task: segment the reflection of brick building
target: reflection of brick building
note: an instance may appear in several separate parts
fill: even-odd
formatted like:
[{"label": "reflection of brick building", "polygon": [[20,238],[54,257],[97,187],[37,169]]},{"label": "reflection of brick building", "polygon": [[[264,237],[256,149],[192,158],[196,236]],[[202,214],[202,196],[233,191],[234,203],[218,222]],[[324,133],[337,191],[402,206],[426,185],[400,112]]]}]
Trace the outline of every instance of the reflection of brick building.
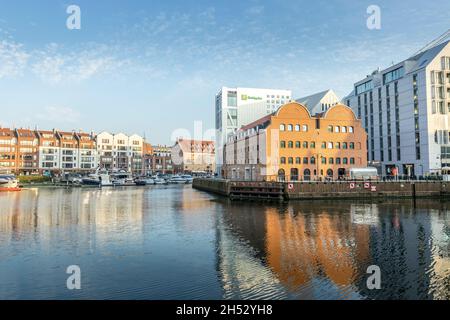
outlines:
[{"label": "reflection of brick building", "polygon": [[183,139],[179,139],[172,149],[172,159],[174,163],[174,170],[179,173],[183,172],[192,173],[198,172],[213,173],[215,170],[215,156],[214,141],[206,141]]},{"label": "reflection of brick building", "polygon": [[239,129],[234,136],[230,137],[224,148],[224,163],[222,175],[228,179],[243,180],[270,180],[279,179],[298,180],[303,179],[307,180],[327,177],[335,179],[346,174],[351,167],[363,167],[367,166],[366,134],[360,122],[349,107],[342,105],[335,105],[322,114],[311,116],[307,108],[295,101],[281,106],[277,111]]}]

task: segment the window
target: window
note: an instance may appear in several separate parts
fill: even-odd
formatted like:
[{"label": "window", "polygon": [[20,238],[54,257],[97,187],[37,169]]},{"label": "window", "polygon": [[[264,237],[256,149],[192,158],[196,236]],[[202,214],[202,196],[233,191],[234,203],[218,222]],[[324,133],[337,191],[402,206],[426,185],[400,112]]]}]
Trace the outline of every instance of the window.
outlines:
[{"label": "window", "polygon": [[324,149],[326,148],[326,142],[322,142],[321,144],[321,148]]},{"label": "window", "polygon": [[339,133],[340,131],[340,127],[339,126],[335,126],[334,131],[336,132],[334,133]]},{"label": "window", "polygon": [[383,77],[383,84],[385,85],[391,82],[400,78],[404,75],[404,68],[402,67],[396,69],[384,74]]},{"label": "window", "polygon": [[295,160],[296,164],[300,164],[301,162],[301,161],[300,157],[296,157],[296,162]]},{"label": "window", "polygon": [[335,159],[336,161],[335,162],[337,165],[341,164],[341,160],[339,157]]},{"label": "window", "polygon": [[349,148],[352,149],[356,148],[354,146],[354,142],[350,142],[349,144]]},{"label": "window", "polygon": [[348,126],[348,131],[349,133],[353,133],[354,131],[354,129],[351,125],[349,128]]},{"label": "window", "polygon": [[343,164],[348,164],[348,159],[344,157],[342,160]]},{"label": "window", "polygon": [[284,141],[280,141],[280,148],[285,148],[286,146],[286,142]]},{"label": "window", "polygon": [[322,157],[321,159],[321,163],[324,164],[328,163],[327,162],[327,161],[326,157]]},{"label": "window", "polygon": [[311,157],[310,163],[313,164],[315,164],[315,157]]},{"label": "window", "polygon": [[333,149],[333,142],[328,142],[328,144],[327,148],[329,149]]},{"label": "window", "polygon": [[344,133],[348,132],[347,131],[347,127],[345,126],[344,126],[341,128],[341,132]]},{"label": "window", "polygon": [[315,142],[310,142],[310,148],[315,148]]},{"label": "window", "polygon": [[300,141],[296,141],[295,143],[295,147],[298,148],[300,148]]},{"label": "window", "polygon": [[334,160],[331,156],[328,160],[329,165],[330,164],[334,164]]},{"label": "window", "polygon": [[280,124],[280,126],[279,130],[281,131],[285,131],[285,125],[284,124]]},{"label": "window", "polygon": [[302,125],[302,131],[307,132],[308,130],[308,126],[306,125]]},{"label": "window", "polygon": [[354,158],[350,158],[350,164],[355,164],[355,159]]},{"label": "window", "polygon": [[237,92],[231,92],[231,91],[227,93],[227,105],[231,107],[236,107],[237,105]]},{"label": "window", "polygon": [[303,148],[308,148],[308,142],[304,141],[303,144]]},{"label": "window", "polygon": [[293,131],[293,125],[292,124],[288,124],[288,131]]},{"label": "window", "polygon": [[298,131],[296,132],[300,131],[300,125],[296,124],[298,125],[295,125],[295,131]]},{"label": "window", "polygon": [[338,149],[342,148],[341,147],[341,146],[340,142],[336,142],[335,144],[335,148]]},{"label": "window", "polygon": [[293,164],[293,159],[294,158],[290,157],[289,156],[288,161],[289,164]]},{"label": "window", "polygon": [[348,147],[348,146],[347,142],[343,142],[342,145],[342,149],[347,149]]},{"label": "window", "polygon": [[308,159],[309,158],[305,157],[303,159],[303,164],[308,164]]},{"label": "window", "polygon": [[330,125],[328,127],[328,132],[333,132],[333,127],[334,126]]},{"label": "window", "polygon": [[286,158],[285,157],[281,157],[280,162],[281,164],[285,164],[286,162]]},{"label": "window", "polygon": [[288,143],[288,148],[293,148],[293,143],[294,142],[290,141]]}]

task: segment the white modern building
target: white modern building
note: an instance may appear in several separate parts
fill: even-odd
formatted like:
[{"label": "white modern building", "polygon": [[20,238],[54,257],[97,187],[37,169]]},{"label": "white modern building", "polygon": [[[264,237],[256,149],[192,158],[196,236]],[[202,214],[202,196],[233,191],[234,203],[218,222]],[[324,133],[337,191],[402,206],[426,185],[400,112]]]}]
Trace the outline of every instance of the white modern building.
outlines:
[{"label": "white modern building", "polygon": [[292,100],[292,90],[249,88],[236,88],[222,87],[215,99],[216,140],[216,172],[220,172],[220,168],[223,161],[222,158],[223,150],[222,146],[226,143],[228,136],[233,134],[241,127],[277,110],[278,107]]},{"label": "white modern building", "polygon": [[440,43],[430,45],[411,57],[384,70],[377,70],[354,84],[354,91],[342,101],[352,107],[357,115],[363,120],[363,124],[368,134],[368,161],[381,162],[383,175],[416,175],[439,174],[442,167],[450,167],[450,126],[449,122],[450,112],[450,40]]},{"label": "white modern building", "polygon": [[133,135],[129,136],[123,133],[113,134],[106,132],[99,133],[96,138],[96,143],[100,167],[110,170],[118,169],[127,171],[138,172],[142,171],[143,167],[143,149],[144,139],[138,135]]},{"label": "white modern building", "polygon": [[296,99],[296,103],[297,102],[307,107],[311,114],[311,115],[315,115],[319,113],[322,113],[326,111],[331,107],[340,103],[341,103],[341,100],[336,94],[333,90],[329,89],[324,91],[313,94],[302,98]]}]

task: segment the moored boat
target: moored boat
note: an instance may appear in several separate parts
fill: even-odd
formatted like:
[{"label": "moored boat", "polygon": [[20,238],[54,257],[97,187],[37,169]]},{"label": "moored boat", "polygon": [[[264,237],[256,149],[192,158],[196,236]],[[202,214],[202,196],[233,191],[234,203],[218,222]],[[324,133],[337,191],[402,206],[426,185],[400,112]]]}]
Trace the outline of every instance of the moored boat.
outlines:
[{"label": "moored boat", "polygon": [[5,175],[0,175],[0,192],[11,191],[20,191],[21,189],[19,186],[17,178],[14,175],[10,174],[3,174]]}]

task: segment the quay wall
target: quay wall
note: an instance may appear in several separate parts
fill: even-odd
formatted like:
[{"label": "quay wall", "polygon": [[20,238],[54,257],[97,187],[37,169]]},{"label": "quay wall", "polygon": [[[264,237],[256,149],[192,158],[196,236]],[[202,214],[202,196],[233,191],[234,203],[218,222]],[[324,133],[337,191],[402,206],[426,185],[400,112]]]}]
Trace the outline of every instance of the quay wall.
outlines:
[{"label": "quay wall", "polygon": [[[274,183],[279,185],[284,199],[289,200],[332,199],[386,198],[398,198],[443,197],[450,197],[450,182],[442,181],[404,181],[384,182],[380,181],[364,182],[340,181],[338,182],[280,182]],[[273,189],[274,182],[258,182],[255,186],[255,182],[245,181],[232,181],[220,179],[194,179],[193,187],[197,189],[235,198],[238,193],[240,198],[258,199],[264,197],[265,192],[270,193]],[[245,194],[241,194],[244,187],[245,189]]]}]

